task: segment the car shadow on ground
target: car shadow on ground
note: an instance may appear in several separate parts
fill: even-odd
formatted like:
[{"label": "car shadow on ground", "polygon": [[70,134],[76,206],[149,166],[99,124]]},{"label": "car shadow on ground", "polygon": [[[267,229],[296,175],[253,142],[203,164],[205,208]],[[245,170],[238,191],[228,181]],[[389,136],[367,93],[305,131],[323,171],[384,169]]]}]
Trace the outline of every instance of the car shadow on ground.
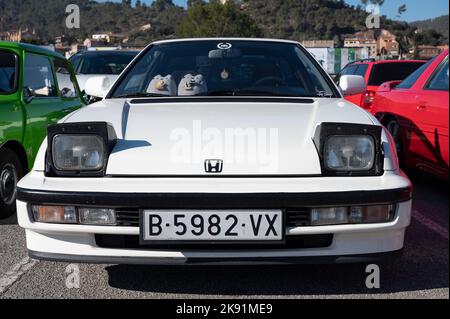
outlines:
[{"label": "car shadow on ground", "polygon": [[18,223],[17,218],[17,214],[15,214],[11,216],[6,218],[0,219],[0,225],[17,225]]},{"label": "car shadow on ground", "polygon": [[[205,296],[284,296],[321,295],[385,294],[416,291],[449,287],[449,244],[448,239],[430,229],[414,219],[407,232],[405,249],[402,257],[379,263],[381,274],[381,289],[368,289],[365,282],[368,275],[365,271],[367,266],[363,264],[264,266],[171,266],[167,267],[157,266],[134,266],[126,265],[110,266],[106,268],[109,275],[109,284],[113,287],[128,290],[156,293],[184,294]],[[414,208],[426,214],[431,211],[435,214],[434,218],[442,226],[448,227],[448,182],[437,179],[425,174],[409,171],[408,173],[415,187],[415,195]]]},{"label": "car shadow on ground", "polygon": [[[401,257],[379,263],[381,274],[381,289],[367,289],[366,284],[366,264],[316,265],[262,266],[171,266],[167,267],[157,266],[134,266],[126,265],[110,266],[106,268],[109,275],[109,286],[127,290],[146,292],[183,295],[184,294],[206,296],[284,296],[321,295],[385,294],[416,291],[449,287],[449,274],[448,270],[449,246],[448,240],[413,219],[407,233],[405,250]],[[413,180],[418,186],[419,196],[426,197],[430,195],[422,194],[421,188],[433,181],[431,193],[438,198],[445,198],[440,209],[446,209],[448,215],[448,198],[445,189],[449,184],[414,175]]]},{"label": "car shadow on ground", "polygon": [[[334,265],[263,266],[245,267],[241,266],[205,267],[169,267],[131,266],[123,265],[106,267],[109,274],[109,285],[115,288],[152,293],[224,296],[266,296],[337,295],[368,294],[381,294],[414,291],[441,288],[448,288],[448,264],[443,259],[448,259],[448,244],[446,256],[443,248],[441,253],[436,252],[440,256],[432,256],[419,260],[414,259],[421,256],[415,250],[412,244],[405,252],[405,256],[398,260],[379,264],[381,272],[381,289],[367,289],[366,284],[366,279],[368,275],[365,271],[367,265],[360,264]],[[434,257],[442,258],[440,262],[436,262]]]}]

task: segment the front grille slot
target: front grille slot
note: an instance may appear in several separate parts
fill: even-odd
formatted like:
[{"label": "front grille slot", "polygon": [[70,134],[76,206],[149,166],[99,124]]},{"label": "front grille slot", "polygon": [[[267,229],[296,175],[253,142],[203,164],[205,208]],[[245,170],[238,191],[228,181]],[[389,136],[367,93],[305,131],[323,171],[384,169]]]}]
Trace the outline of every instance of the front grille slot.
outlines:
[{"label": "front grille slot", "polygon": [[297,227],[301,227],[310,226],[311,224],[311,216],[310,209],[306,208],[302,208],[298,209],[288,209],[287,212],[286,223],[288,228]]},{"label": "front grille slot", "polygon": [[139,222],[140,224],[139,217],[139,210],[135,209],[136,210],[130,209],[116,209],[116,216],[117,224],[118,226],[135,227],[139,227]]},{"label": "front grille slot", "polygon": [[333,240],[333,234],[314,235],[286,236],[286,242],[282,244],[270,244],[272,245],[254,243],[256,244],[226,244],[228,245],[209,243],[200,243],[192,245],[181,245],[176,242],[171,244],[159,245],[143,245],[140,243],[139,236],[133,235],[106,235],[96,234],[95,238],[97,246],[101,248],[112,249],[125,249],[148,250],[223,250],[242,250],[246,249],[250,250],[287,249],[301,249],[324,248],[331,247]]}]

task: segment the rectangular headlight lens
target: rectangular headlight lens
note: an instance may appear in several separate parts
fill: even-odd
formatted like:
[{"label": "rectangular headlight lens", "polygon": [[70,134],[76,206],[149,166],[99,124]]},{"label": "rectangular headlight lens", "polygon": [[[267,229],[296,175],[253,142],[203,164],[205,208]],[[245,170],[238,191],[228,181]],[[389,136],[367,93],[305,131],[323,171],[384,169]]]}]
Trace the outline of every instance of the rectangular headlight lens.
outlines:
[{"label": "rectangular headlight lens", "polygon": [[72,224],[78,223],[76,208],[71,206],[32,206],[32,211],[35,222],[46,223]]},{"label": "rectangular headlight lens", "polygon": [[80,222],[81,224],[90,225],[116,225],[116,217],[114,209],[90,208],[79,208]]},{"label": "rectangular headlight lens", "polygon": [[70,135],[62,134],[60,135],[56,135],[53,139],[53,146],[52,150],[53,154],[53,162],[57,170],[66,171],[97,171],[103,168],[105,148],[102,138],[96,135]]},{"label": "rectangular headlight lens", "polygon": [[375,163],[375,140],[370,136],[366,136],[362,135],[360,136],[333,136],[329,137],[325,144],[324,153],[324,160],[327,170],[344,171],[368,171],[372,169]]}]

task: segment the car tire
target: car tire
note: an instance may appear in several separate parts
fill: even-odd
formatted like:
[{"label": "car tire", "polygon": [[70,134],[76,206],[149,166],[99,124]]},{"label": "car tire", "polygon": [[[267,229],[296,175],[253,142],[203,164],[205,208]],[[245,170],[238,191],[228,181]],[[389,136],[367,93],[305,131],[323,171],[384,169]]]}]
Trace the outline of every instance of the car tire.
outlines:
[{"label": "car tire", "polygon": [[399,159],[400,165],[404,165],[404,149],[402,137],[402,133],[401,128],[397,120],[393,118],[389,118],[385,123],[385,126],[389,132],[390,132],[393,137],[396,144],[396,148],[398,157]]},{"label": "car tire", "polygon": [[0,219],[8,217],[12,215],[16,212],[16,195],[17,193],[16,189],[17,183],[23,176],[24,171],[23,166],[17,154],[8,148],[4,148],[0,150]]}]

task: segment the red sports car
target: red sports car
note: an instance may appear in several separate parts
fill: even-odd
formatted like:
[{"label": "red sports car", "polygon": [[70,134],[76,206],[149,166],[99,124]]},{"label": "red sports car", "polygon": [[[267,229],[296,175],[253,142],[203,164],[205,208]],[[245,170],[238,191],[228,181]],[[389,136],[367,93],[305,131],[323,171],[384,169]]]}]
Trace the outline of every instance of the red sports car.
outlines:
[{"label": "red sports car", "polygon": [[401,81],[424,64],[426,63],[426,61],[414,60],[384,60],[382,61],[365,60],[352,63],[346,66],[339,75],[356,75],[363,76],[367,85],[367,90],[365,94],[361,94],[346,96],[345,98],[351,102],[367,110],[370,110],[374,97],[379,86],[383,83],[389,81],[397,80]]},{"label": "red sports car", "polygon": [[448,180],[449,166],[449,51],[447,50],[418,69],[402,82],[396,81],[384,83],[379,88],[373,101],[371,112],[389,129],[397,143],[400,158],[405,167],[418,168]]}]

